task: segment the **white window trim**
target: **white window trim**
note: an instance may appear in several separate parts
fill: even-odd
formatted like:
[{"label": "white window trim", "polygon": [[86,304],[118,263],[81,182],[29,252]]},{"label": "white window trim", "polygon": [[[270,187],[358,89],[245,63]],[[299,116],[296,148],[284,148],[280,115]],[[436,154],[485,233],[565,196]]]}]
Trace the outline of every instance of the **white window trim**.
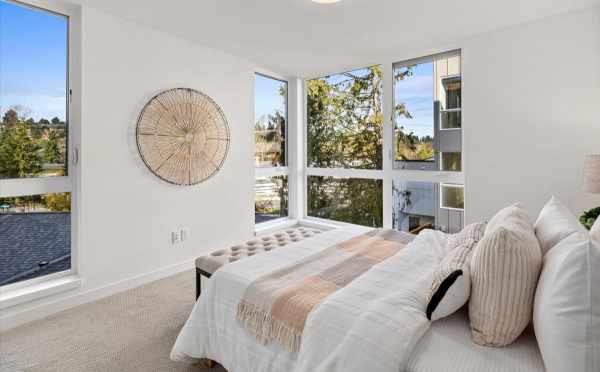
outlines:
[{"label": "white window trim", "polygon": [[[340,71],[325,73],[321,75],[304,79],[302,91],[303,125],[298,129],[302,131],[301,136],[304,152],[303,170],[302,201],[302,221],[313,221],[330,225],[339,226],[349,225],[345,223],[308,216],[307,183],[307,176],[323,176],[339,178],[355,178],[383,180],[383,228],[392,228],[392,189],[394,180],[399,179],[405,182],[429,182],[441,184],[459,184],[464,185],[465,181],[464,168],[464,156],[461,157],[461,172],[443,171],[425,171],[396,169],[392,166],[394,161],[393,138],[393,114],[392,109],[393,103],[393,71],[394,67],[417,63],[429,60],[433,57],[453,56],[458,52],[462,55],[460,46],[453,45],[440,51],[427,51],[420,54],[424,57],[412,58],[399,58],[389,59],[375,65],[383,66],[383,97],[388,97],[382,104],[384,117],[383,134],[383,170],[372,170],[337,168],[321,168],[309,167],[307,161],[307,121],[306,82],[309,80],[339,73]],[[461,59],[461,86],[464,85],[465,70]],[[343,70],[350,71],[356,69],[364,68],[366,66],[356,66]],[[453,128],[447,130],[464,130],[464,123],[460,128]],[[461,112],[464,107],[464,102],[461,102]],[[464,142],[464,131],[461,134]]]},{"label": "white window trim", "polygon": [[80,215],[79,201],[80,193],[79,151],[81,140],[81,12],[80,6],[60,2],[41,0],[29,0],[25,1],[12,1],[17,5],[30,7],[68,17],[68,38],[67,113],[69,144],[66,156],[70,158],[67,176],[42,178],[31,178],[0,180],[0,197],[6,197],[43,194],[48,193],[70,192],[72,201],[71,210],[71,269],[0,287],[0,309],[26,302],[63,291],[69,290],[79,287],[81,282],[79,275],[79,237]]},{"label": "white window trim", "polygon": [[445,188],[459,188],[463,189],[463,196],[464,194],[465,186],[461,184],[447,183],[441,183],[439,184],[440,204],[440,208],[445,210],[464,211],[464,208],[460,208],[448,207],[444,205],[444,199],[442,189]]}]

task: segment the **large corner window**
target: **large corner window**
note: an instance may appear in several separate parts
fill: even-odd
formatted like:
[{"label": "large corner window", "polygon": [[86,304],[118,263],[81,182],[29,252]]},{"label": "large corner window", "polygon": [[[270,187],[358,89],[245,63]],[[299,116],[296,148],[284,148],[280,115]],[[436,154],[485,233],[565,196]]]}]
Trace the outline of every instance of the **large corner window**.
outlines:
[{"label": "large corner window", "polygon": [[69,271],[71,267],[71,217],[73,182],[73,167],[68,158],[69,149],[72,144],[69,123],[68,79],[69,75],[69,20],[68,16],[9,1],[0,0],[0,216],[0,287],[55,273]]},{"label": "large corner window", "polygon": [[288,217],[288,189],[287,144],[287,116],[288,82],[256,73],[255,78],[255,121],[254,126],[255,148],[255,223],[260,223]]},{"label": "large corner window", "polygon": [[[437,229],[449,232],[460,231],[464,223],[464,193],[462,167],[462,91],[460,50],[401,62],[379,65],[307,80],[306,85],[307,108],[306,129],[306,216],[373,227],[386,227],[414,233],[427,229]],[[390,95],[383,96],[383,86],[390,87]],[[389,101],[389,116],[384,115],[384,107]]]},{"label": "large corner window", "polygon": [[383,227],[383,183],[379,174],[383,167],[383,132],[384,120],[382,103],[383,89],[383,72],[381,66],[373,66],[309,80],[306,85],[307,97],[307,216],[375,227]]}]

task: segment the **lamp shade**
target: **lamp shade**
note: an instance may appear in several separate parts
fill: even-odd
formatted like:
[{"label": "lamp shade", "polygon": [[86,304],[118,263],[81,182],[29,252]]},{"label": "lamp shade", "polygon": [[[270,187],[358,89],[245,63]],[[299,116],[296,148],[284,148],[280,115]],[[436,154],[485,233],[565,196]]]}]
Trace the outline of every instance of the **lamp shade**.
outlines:
[{"label": "lamp shade", "polygon": [[591,193],[600,193],[600,154],[593,155],[588,155],[586,158],[584,168],[584,191]]}]

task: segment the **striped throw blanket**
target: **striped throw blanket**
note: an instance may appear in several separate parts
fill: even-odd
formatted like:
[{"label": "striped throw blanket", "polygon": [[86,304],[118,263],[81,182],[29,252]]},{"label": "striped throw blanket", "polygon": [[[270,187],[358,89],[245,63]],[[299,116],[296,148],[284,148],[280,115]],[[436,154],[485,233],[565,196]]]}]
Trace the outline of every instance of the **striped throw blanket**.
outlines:
[{"label": "striped throw blanket", "polygon": [[304,325],[312,309],[330,295],[344,287],[378,263],[392,256],[414,239],[413,235],[393,230],[374,230],[368,233],[361,235],[327,248],[290,266],[275,271],[254,281],[246,290],[242,299],[237,308],[237,318],[246,329],[252,333],[262,342],[276,341],[286,350],[292,352],[299,351]]}]

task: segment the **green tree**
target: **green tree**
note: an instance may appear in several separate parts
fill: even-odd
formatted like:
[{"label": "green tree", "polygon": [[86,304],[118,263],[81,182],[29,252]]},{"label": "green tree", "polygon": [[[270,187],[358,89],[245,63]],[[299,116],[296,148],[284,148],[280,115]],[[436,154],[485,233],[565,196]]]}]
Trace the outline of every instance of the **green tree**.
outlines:
[{"label": "green tree", "polygon": [[[308,164],[314,167],[334,167],[368,169],[382,169],[383,158],[382,154],[383,132],[382,84],[383,74],[379,65],[368,68],[309,81],[307,86],[308,126],[307,140]],[[309,215],[381,228],[383,222],[383,183],[379,180],[347,179],[335,179],[324,177],[308,177],[308,207]]]},{"label": "green tree", "polygon": [[56,130],[52,129],[48,135],[48,139],[44,142],[43,149],[43,153],[44,161],[48,163],[56,163],[60,162],[61,154],[59,143],[59,136]]},{"label": "green tree", "polygon": [[61,212],[67,212],[71,210],[71,193],[54,193],[52,194],[47,194],[44,198],[45,203],[47,208],[52,211]]},{"label": "green tree", "polygon": [[51,119],[51,124],[56,125],[60,124],[61,122],[61,120],[57,117],[55,117]]},{"label": "green tree", "polygon": [[27,125],[21,123],[5,128],[0,132],[0,177],[7,178],[21,178],[33,175],[41,171],[41,161],[39,153],[40,147],[29,137]]}]

